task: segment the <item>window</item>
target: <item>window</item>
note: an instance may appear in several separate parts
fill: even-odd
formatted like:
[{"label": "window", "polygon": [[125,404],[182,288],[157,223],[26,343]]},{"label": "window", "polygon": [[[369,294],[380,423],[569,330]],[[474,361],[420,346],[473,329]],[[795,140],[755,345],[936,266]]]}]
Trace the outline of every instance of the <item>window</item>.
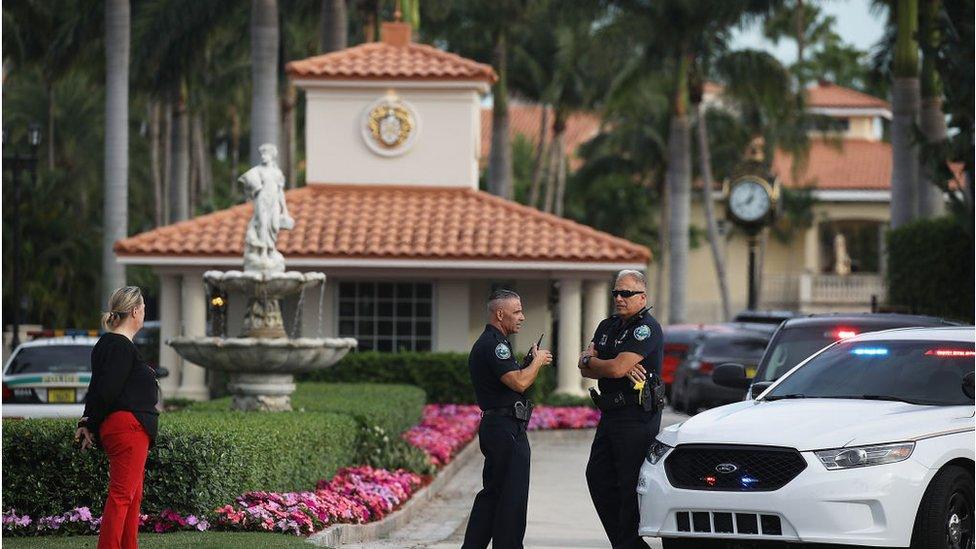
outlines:
[{"label": "window", "polygon": [[844,220],[822,223],[820,227],[820,249],[822,272],[844,274],[845,272],[862,273],[879,273],[881,259],[881,244],[885,225],[881,222],[873,221]]},{"label": "window", "polygon": [[390,282],[339,282],[338,332],[340,337],[355,337],[358,341],[358,350],[365,351],[372,350],[384,352],[403,351],[430,351],[432,347],[433,308],[431,283]]}]

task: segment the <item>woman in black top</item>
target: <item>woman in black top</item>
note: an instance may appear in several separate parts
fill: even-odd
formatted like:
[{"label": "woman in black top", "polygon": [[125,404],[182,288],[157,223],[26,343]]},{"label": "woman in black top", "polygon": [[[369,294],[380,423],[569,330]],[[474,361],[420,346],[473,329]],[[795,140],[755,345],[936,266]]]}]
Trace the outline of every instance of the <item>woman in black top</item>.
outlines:
[{"label": "woman in black top", "polygon": [[140,356],[132,340],[144,323],[145,305],[139,288],[130,286],[117,289],[110,298],[109,312],[103,314],[102,321],[105,332],[93,348],[91,357],[92,375],[87,394],[84,415],[79,422],[75,436],[83,451],[97,443],[108,453],[110,466],[109,490],[101,522],[98,549],[136,548],[145,464],[149,448],[158,431],[158,387],[154,371]]}]

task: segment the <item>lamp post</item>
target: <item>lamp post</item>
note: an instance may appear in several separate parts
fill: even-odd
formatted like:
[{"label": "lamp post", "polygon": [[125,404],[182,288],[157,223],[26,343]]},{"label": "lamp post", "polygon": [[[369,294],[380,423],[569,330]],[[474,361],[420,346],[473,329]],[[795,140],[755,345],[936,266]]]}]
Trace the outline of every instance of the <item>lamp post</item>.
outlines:
[{"label": "lamp post", "polygon": [[[36,187],[37,175],[38,150],[42,136],[40,123],[34,122],[28,125],[27,135],[29,148],[27,155],[17,152],[3,158],[5,166],[9,166],[12,171],[12,178],[14,209],[12,217],[13,271],[13,299],[11,352],[20,344],[19,333],[22,301],[21,288],[21,237],[20,232],[21,174],[25,171],[29,171],[31,187]],[[6,143],[6,132],[4,132],[4,140]]]}]

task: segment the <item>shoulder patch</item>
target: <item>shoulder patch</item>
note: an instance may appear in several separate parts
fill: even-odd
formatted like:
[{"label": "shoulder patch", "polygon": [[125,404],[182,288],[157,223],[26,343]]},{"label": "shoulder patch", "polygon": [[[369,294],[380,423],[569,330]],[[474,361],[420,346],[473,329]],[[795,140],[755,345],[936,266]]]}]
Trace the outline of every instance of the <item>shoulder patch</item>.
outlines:
[{"label": "shoulder patch", "polygon": [[644,340],[650,336],[650,328],[646,325],[640,325],[634,329],[634,336],[636,340],[640,341]]},{"label": "shoulder patch", "polygon": [[511,351],[505,343],[499,343],[495,348],[495,354],[498,359],[505,360],[511,358]]}]

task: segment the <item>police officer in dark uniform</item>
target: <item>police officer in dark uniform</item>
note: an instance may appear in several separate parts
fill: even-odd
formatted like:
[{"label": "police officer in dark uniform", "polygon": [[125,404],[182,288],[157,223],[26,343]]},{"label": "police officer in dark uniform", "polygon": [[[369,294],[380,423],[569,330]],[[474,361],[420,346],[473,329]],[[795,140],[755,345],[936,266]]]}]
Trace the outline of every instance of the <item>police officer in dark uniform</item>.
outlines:
[{"label": "police officer in dark uniform", "polygon": [[618,274],[613,291],[615,314],[600,323],[589,346],[581,355],[579,366],[584,377],[598,380],[599,394],[591,389],[591,394],[602,413],[596,432],[586,470],[586,478],[593,502],[613,549],[649,547],[638,534],[639,510],[636,489],[640,468],[650,445],[660,428],[663,404],[663,389],[659,376],[663,353],[663,333],[659,324],[648,312],[646,292],[646,277],[639,271],[625,270]]},{"label": "police officer in dark uniform", "polygon": [[528,364],[524,367],[516,360],[508,335],[518,332],[524,319],[519,295],[511,290],[497,290],[490,295],[488,303],[488,324],[469,354],[469,368],[478,404],[483,411],[479,432],[480,447],[485,459],[483,474],[483,488],[475,497],[462,548],[486,548],[491,540],[494,549],[522,548],[525,530],[529,482],[530,451],[526,430],[532,405],[523,395],[535,380],[542,366],[552,363],[552,354],[533,345]]}]

